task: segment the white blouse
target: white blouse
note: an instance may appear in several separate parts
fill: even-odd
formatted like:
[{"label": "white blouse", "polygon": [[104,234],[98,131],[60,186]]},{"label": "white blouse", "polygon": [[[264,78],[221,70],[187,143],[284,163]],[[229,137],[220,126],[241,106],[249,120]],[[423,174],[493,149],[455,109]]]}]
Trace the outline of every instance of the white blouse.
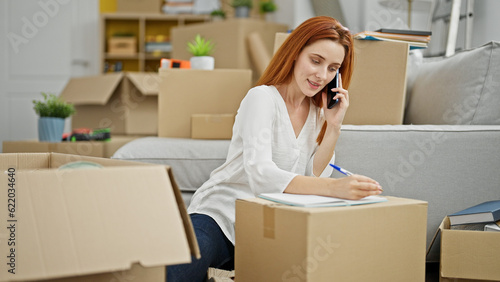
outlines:
[{"label": "white blouse", "polygon": [[[282,193],[295,176],[300,175],[313,176],[313,163],[314,155],[318,147],[316,140],[324,121],[323,111],[311,103],[307,119],[297,139],[283,98],[274,86],[258,86],[251,89],[243,99],[238,110],[233,128],[233,134],[227,157],[226,162],[212,172],[209,179],[194,194],[188,209],[188,214],[197,213],[209,215],[215,220],[229,240],[235,244],[235,199],[253,198],[262,193]],[[326,166],[320,177],[329,177],[334,169],[330,166]],[[330,162],[334,162],[335,154]]]}]

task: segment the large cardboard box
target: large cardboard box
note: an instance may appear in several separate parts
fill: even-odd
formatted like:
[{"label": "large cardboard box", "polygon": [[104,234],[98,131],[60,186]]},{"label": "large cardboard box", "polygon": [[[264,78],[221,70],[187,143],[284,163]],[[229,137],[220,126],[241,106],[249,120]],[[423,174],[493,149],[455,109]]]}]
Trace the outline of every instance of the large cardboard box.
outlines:
[{"label": "large cardboard box", "polygon": [[288,206],[260,199],[236,200],[236,226],[235,269],[237,281],[312,281],[316,282],[327,281],[425,281],[425,263],[427,202],[402,198],[388,197],[388,202],[356,206],[320,208],[305,208]]},{"label": "large cardboard box", "polygon": [[158,102],[159,104],[159,122],[158,137],[167,137],[191,138],[191,118],[193,114],[236,114],[238,108],[243,98],[251,87],[251,70],[235,69],[195,70],[189,69],[160,69],[159,73],[161,78]]},{"label": "large cardboard box", "polygon": [[257,81],[259,73],[257,65],[252,62],[249,41],[249,35],[255,32],[259,34],[265,48],[269,55],[273,53],[274,39],[276,32],[284,32],[288,29],[287,25],[269,22],[263,20],[247,18],[235,18],[217,22],[187,25],[172,28],[171,32],[173,49],[172,58],[188,60],[192,55],[186,50],[186,44],[195,38],[196,34],[199,34],[215,43],[215,48],[212,55],[215,59],[215,69],[251,69],[253,73],[253,81]]},{"label": "large cardboard box", "polygon": [[3,153],[13,153],[46,152],[52,152],[68,154],[72,154],[88,156],[108,158],[112,156],[118,149],[127,143],[139,137],[140,136],[113,136],[110,141],[89,141],[67,142],[60,142],[56,143],[50,142],[43,142],[27,140],[23,141],[3,141]]},{"label": "large cardboard box", "polygon": [[354,39],[355,57],[355,65],[352,80],[349,89],[350,104],[343,123],[359,125],[372,124],[372,125],[387,124],[395,125],[403,123],[406,94],[406,76],[409,47],[408,43],[381,41],[360,40]]},{"label": "large cardboard box", "polygon": [[158,131],[158,94],[159,78],[157,73],[141,72],[130,72],[124,73],[120,72],[94,76],[79,77],[70,79],[60,95],[62,99],[75,105],[76,113],[72,118],[72,128],[111,128],[112,135],[156,135]]},{"label": "large cardboard box", "polygon": [[[360,40],[355,39],[354,44],[355,60],[353,76],[349,88],[349,97],[350,101],[349,108],[346,114],[343,122],[344,124],[365,125],[379,125],[388,124],[395,125],[402,124],[404,115],[406,95],[406,76],[409,47],[408,43],[382,41]],[[275,53],[287,37],[287,33],[277,33],[275,37],[275,44],[274,51]]]},{"label": "large cardboard box", "polygon": [[[179,191],[169,167],[140,163],[53,153],[0,154],[0,164],[1,168],[0,181],[6,192],[0,194],[0,207],[6,212],[0,213],[0,220],[3,226],[0,230],[2,261],[0,265],[0,281],[27,281],[60,278],[66,278],[70,281],[111,281],[115,280],[140,281],[165,281],[165,265],[190,262],[191,256],[200,257],[194,232]],[[104,167],[96,169],[59,169],[60,166],[76,161],[94,162]]]},{"label": "large cardboard box", "polygon": [[442,222],[433,239],[429,249],[438,242],[437,238],[440,234],[440,281],[445,282],[450,281],[500,281],[500,269],[499,265],[500,259],[500,233],[496,232],[463,230],[456,230],[450,229],[450,222],[448,217],[445,217]]}]

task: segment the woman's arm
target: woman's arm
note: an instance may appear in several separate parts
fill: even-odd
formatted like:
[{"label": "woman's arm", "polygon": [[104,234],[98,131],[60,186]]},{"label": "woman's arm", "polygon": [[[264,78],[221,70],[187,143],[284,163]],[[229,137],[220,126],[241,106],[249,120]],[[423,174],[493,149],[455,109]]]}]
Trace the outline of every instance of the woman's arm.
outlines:
[{"label": "woman's arm", "polygon": [[353,175],[342,178],[321,178],[298,175],[292,179],[292,180],[284,191],[285,193],[298,194],[310,194],[356,200],[372,195],[377,195],[381,193],[382,189],[379,183],[368,177],[360,175]]}]

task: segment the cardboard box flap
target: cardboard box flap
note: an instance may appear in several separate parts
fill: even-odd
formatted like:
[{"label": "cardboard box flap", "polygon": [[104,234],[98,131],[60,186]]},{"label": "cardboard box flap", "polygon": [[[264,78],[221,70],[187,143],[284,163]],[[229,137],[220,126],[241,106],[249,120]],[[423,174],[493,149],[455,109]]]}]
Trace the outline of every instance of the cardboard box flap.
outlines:
[{"label": "cardboard box flap", "polygon": [[67,102],[77,105],[105,105],[108,101],[118,86],[124,75],[123,73],[112,73],[96,76],[92,76],[73,78],[69,81],[61,93],[60,97]]},{"label": "cardboard box flap", "polygon": [[136,88],[144,95],[152,95],[157,96],[159,91],[159,87],[160,81],[159,75],[157,73],[147,72],[127,72],[127,76]]},{"label": "cardboard box flap", "polygon": [[[20,281],[92,274],[129,269],[135,262],[147,267],[159,266],[191,262],[190,250],[180,209],[176,202],[174,189],[164,166],[157,165],[106,167],[99,169],[70,169],[62,170],[42,168],[34,171],[32,167],[22,169],[29,155],[32,159],[46,163],[47,156],[51,157],[54,154],[2,154],[0,160],[3,171],[8,167],[15,167],[15,175],[1,173],[0,180],[6,184],[9,177],[15,177],[16,201],[19,205],[15,211],[14,217],[0,216],[1,221],[13,220],[11,230],[5,228],[0,231],[1,238],[8,238],[11,234],[15,234],[15,276],[8,272],[10,265],[3,263],[1,269],[0,280]],[[9,254],[11,248],[5,244],[0,247],[2,253]],[[2,195],[1,200],[7,204],[6,195]]]},{"label": "cardboard box flap", "polygon": [[449,228],[450,224],[449,219],[448,217],[445,217],[439,226],[434,235],[427,249],[426,256],[428,256],[430,252],[434,245],[434,244],[438,246],[440,245],[439,235],[444,228]]},{"label": "cardboard box flap", "polygon": [[[176,181],[171,167],[166,165],[162,167],[166,169],[180,214],[183,220],[184,228],[190,248],[191,255],[197,258],[201,257],[199,248],[194,230],[183,199],[180,190]],[[147,163],[140,163],[132,161],[117,160],[105,158],[100,158],[76,155],[72,155],[55,153],[50,153],[50,167],[54,168],[70,162],[81,161],[88,161],[97,163],[106,166],[156,166],[158,165]]]},{"label": "cardboard box flap", "polygon": [[189,216],[186,211],[185,203],[183,199],[180,191],[173,175],[172,169],[169,169],[168,171],[173,189],[180,212],[181,216],[182,216],[186,234],[189,245],[191,251],[191,255],[197,258],[197,259],[201,258],[201,254],[194,230]]}]

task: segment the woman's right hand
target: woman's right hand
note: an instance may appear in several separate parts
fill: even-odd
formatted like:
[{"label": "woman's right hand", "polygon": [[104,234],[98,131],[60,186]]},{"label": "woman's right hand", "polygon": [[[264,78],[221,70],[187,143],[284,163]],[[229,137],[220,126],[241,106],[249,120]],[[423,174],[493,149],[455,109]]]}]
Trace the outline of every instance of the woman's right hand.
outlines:
[{"label": "woman's right hand", "polygon": [[354,174],[350,176],[336,179],[333,183],[331,192],[333,197],[342,198],[352,200],[358,200],[365,197],[373,195],[378,195],[382,193],[383,189],[378,182],[368,177],[361,175]]}]

